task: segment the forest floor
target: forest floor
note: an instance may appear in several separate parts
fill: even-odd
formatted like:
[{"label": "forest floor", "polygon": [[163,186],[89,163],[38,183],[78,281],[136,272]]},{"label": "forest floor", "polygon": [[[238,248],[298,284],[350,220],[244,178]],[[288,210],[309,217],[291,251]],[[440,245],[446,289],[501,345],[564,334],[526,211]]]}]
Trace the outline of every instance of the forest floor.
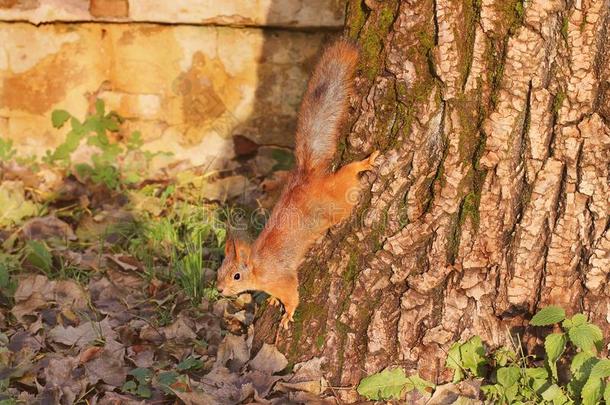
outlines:
[{"label": "forest floor", "polygon": [[215,273],[223,254],[226,211],[217,205],[203,202],[197,192],[206,173],[196,169],[183,171],[179,178],[138,179],[126,184],[123,176],[104,171],[104,167],[90,166],[90,172],[72,171],[58,165],[15,160],[8,144],[0,152],[0,404],[30,403],[95,404],[169,403],[206,404],[255,403],[336,403],[331,399],[322,399],[326,386],[321,369],[321,359],[291,365],[273,345],[264,345],[255,353],[252,349],[254,311],[266,297],[246,294],[231,300],[219,296],[214,286]]}]

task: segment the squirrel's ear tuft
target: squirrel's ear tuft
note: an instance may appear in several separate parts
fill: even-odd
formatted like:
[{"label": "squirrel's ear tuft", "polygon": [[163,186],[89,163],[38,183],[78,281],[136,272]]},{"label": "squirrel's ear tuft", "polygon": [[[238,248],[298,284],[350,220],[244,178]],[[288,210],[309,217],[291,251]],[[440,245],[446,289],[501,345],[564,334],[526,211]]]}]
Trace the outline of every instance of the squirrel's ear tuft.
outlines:
[{"label": "squirrel's ear tuft", "polygon": [[235,240],[234,241],[234,250],[236,257],[239,261],[246,261],[249,259],[250,251],[250,246],[247,242],[237,239]]},{"label": "squirrel's ear tuft", "polygon": [[234,239],[228,238],[225,243],[225,256],[235,256],[236,254],[236,242]]}]

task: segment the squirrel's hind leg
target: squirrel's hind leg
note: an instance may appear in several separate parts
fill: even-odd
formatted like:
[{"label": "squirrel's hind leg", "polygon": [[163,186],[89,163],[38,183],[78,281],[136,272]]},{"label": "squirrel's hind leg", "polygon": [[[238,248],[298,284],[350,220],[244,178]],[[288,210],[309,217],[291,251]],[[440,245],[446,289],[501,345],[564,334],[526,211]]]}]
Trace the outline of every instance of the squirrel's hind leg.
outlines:
[{"label": "squirrel's hind leg", "polygon": [[373,169],[375,160],[380,155],[379,151],[374,151],[370,156],[360,161],[353,162],[346,165],[339,169],[338,174],[349,174],[350,177],[355,176],[364,171],[371,170]]},{"label": "squirrel's hind leg", "polygon": [[294,314],[299,302],[298,281],[296,277],[292,277],[285,279],[281,279],[282,282],[267,289],[265,291],[270,294],[269,303],[273,305],[276,302],[280,302],[284,307],[285,312],[283,316],[280,324],[283,329],[288,329],[289,324],[293,319]]},{"label": "squirrel's hind leg", "polygon": [[288,300],[281,302],[284,304],[284,308],[285,312],[281,319],[280,326],[285,329],[289,329],[289,323],[294,321],[293,317],[299,302],[298,294],[298,290],[296,287],[293,294]]}]

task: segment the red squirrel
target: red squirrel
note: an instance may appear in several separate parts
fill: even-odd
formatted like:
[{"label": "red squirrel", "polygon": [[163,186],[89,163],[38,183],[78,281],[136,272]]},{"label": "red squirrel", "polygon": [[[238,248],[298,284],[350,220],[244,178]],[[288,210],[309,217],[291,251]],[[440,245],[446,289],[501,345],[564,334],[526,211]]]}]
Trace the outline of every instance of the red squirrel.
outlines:
[{"label": "red squirrel", "polygon": [[285,311],[280,325],[287,329],[299,302],[297,269],[311,245],[331,227],[349,216],[358,199],[361,188],[358,173],[371,169],[378,152],[374,153],[367,159],[345,165],[335,172],[331,172],[331,162],[335,153],[342,124],[346,119],[349,97],[352,91],[352,82],[358,59],[358,51],[355,46],[341,39],[325,50],[312,75],[303,98],[298,118],[295,149],[296,166],[290,174],[281,195],[260,235],[252,244],[236,239],[226,240],[225,258],[218,272],[217,288],[224,295],[232,295],[251,290],[262,290],[270,295],[272,304],[282,303]]}]

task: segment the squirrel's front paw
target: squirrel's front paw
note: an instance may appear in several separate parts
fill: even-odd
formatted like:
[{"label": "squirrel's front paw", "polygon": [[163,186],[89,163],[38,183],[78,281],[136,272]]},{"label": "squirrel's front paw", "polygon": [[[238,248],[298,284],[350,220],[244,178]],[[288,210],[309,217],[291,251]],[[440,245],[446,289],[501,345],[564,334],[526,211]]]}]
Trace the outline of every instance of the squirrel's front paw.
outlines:
[{"label": "squirrel's front paw", "polygon": [[268,304],[274,306],[278,306],[280,305],[280,301],[275,297],[271,296],[267,299]]},{"label": "squirrel's front paw", "polygon": [[375,161],[380,154],[381,153],[377,150],[376,150],[369,156],[368,161],[369,167],[373,167],[375,162]]},{"label": "squirrel's front paw", "polygon": [[289,323],[294,320],[292,314],[288,314],[286,311],[282,317],[280,324],[281,327],[286,330],[289,329]]}]

